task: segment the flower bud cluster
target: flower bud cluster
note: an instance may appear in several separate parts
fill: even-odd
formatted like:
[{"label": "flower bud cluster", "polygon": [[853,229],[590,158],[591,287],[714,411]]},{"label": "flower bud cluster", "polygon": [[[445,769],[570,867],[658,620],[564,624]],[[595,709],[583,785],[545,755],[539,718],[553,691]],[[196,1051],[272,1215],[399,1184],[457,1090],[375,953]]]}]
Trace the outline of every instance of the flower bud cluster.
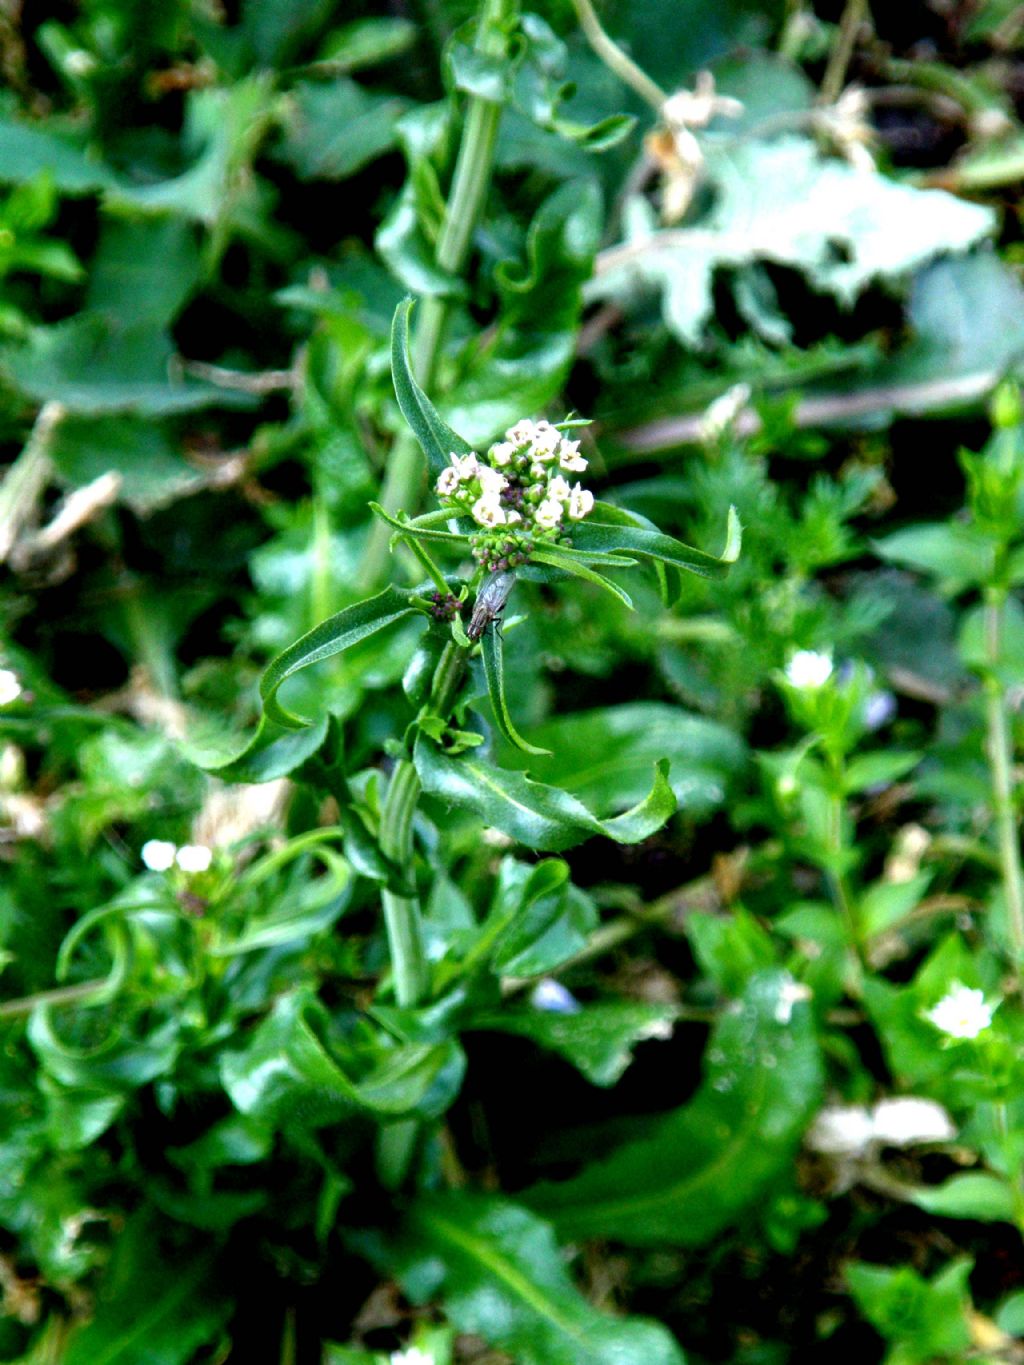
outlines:
[{"label": "flower bud cluster", "polygon": [[489,571],[512,569],[526,562],[538,541],[569,543],[565,523],[582,520],[594,507],[594,496],[577,481],[571,486],[566,475],[585,472],[588,463],[579,453],[579,442],[564,438],[558,428],[543,420],[536,422],[524,419],[507,430],[504,440],[492,445],[483,460],[474,453],[451,456],[451,465],[437,478],[436,491],[443,507],[458,515],[471,518],[479,528],[471,540],[474,556]]}]

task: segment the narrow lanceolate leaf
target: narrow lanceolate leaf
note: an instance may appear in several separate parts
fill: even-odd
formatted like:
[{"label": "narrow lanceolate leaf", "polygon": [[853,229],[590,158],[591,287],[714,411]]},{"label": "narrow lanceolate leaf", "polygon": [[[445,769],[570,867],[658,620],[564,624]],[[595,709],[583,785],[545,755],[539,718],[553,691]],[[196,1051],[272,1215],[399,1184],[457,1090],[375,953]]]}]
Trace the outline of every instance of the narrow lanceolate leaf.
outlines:
[{"label": "narrow lanceolate leaf", "polygon": [[399,1249],[398,1274],[410,1296],[424,1298],[423,1286],[436,1284],[438,1275],[443,1275],[439,1293],[449,1318],[459,1332],[479,1336],[524,1365],[682,1365],[685,1357],[665,1327],[644,1319],[615,1317],[592,1308],[573,1285],[549,1224],[504,1198],[454,1192],[420,1199],[409,1212],[406,1234]]},{"label": "narrow lanceolate leaf", "polygon": [[577,799],[558,788],[533,781],[521,773],[505,770],[469,751],[452,758],[421,733],[415,747],[415,766],[425,791],[447,803],[473,811],[487,823],[537,851],[563,850],[599,834],[624,844],[638,843],[658,831],[675,810],[675,799],[667,779],[668,763],[657,763],[652,788],[640,803],[612,819],[600,820]]},{"label": "narrow lanceolate leaf", "polygon": [[559,553],[557,549],[535,549],[530,556],[532,561],[544,564],[595,584],[619,599],[627,608],[633,609],[632,597],[611,580],[587,566],[586,562]]},{"label": "narrow lanceolate leaf", "polygon": [[320,624],[276,657],[265,671],[259,685],[265,715],[279,726],[293,729],[312,723],[306,719],[291,714],[277,702],[277,692],[286,679],[305,668],[339,654],[381,630],[420,611],[411,592],[391,586],[379,594],[345,609]]},{"label": "narrow lanceolate leaf", "polygon": [[192,762],[228,782],[262,783],[288,775],[313,756],[323,743],[327,733],[327,716],[302,729],[284,728],[263,714],[253,737],[241,749],[233,736],[213,733],[201,734],[182,743],[182,748]]},{"label": "narrow lanceolate leaf", "polygon": [[372,512],[402,535],[415,539],[452,543],[462,546],[469,544],[469,536],[440,529],[451,517],[449,512],[432,513],[420,518],[410,518],[404,513],[396,517],[390,515],[377,503],[372,501],[368,504]]},{"label": "narrow lanceolate leaf", "polygon": [[697,1245],[711,1238],[768,1193],[774,1181],[788,1172],[800,1138],[818,1103],[821,1089],[821,1062],[809,1005],[794,999],[794,985],[786,973],[771,970],[751,978],[738,1011],[726,1013],[711,1038],[703,1083],[693,1102],[655,1122],[651,1135],[622,1147],[569,1181],[541,1184],[522,1198],[554,1223],[560,1235],[569,1238],[607,1237],[633,1245]]},{"label": "narrow lanceolate leaf", "polygon": [[505,692],[503,660],[503,640],[500,623],[496,622],[482,634],[481,651],[487,688],[495,721],[503,736],[518,749],[533,755],[549,755],[551,751],[531,744],[520,736],[512,721]]},{"label": "narrow lanceolate leaf", "polygon": [[436,477],[449,463],[451,453],[466,454],[471,452],[470,445],[444,422],[414,377],[409,352],[409,319],[414,301],[409,297],[401,303],[396,311],[392,326],[391,351],[392,376],[398,402],[403,415],[426,456],[429,468]]},{"label": "narrow lanceolate leaf", "polygon": [[605,503],[598,503],[592,516],[572,528],[573,547],[582,551],[598,551],[627,553],[706,577],[723,577],[738,557],[741,545],[741,528],[735,509],[730,509],[727,525],[725,546],[719,556],[697,549],[660,532],[647,519]]}]

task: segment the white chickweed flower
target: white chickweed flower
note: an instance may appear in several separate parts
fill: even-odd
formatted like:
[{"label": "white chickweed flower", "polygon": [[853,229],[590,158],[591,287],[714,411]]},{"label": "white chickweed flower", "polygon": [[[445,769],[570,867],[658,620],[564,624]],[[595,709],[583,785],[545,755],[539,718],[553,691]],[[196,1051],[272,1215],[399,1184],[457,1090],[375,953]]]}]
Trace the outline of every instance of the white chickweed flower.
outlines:
[{"label": "white chickweed flower", "polygon": [[950,1037],[960,1039],[974,1039],[991,1025],[995,1007],[987,1003],[981,990],[969,988],[956,981],[945,996],[925,1015],[935,1027]]},{"label": "white chickweed flower", "polygon": [[562,521],[563,509],[561,503],[549,498],[543,501],[538,505],[534,514],[535,525],[546,530],[554,529]]},{"label": "white chickweed flower", "polygon": [[23,689],[20,681],[15,673],[11,669],[0,668],[0,706],[7,706],[16,700],[22,693]]},{"label": "white chickweed flower", "polygon": [[578,473],[585,472],[588,466],[588,461],[577,453],[581,442],[564,439],[560,442],[559,453],[559,462],[562,469],[568,472],[574,472]]},{"label": "white chickweed flower", "polygon": [[177,850],[176,861],[179,868],[186,873],[201,873],[208,870],[212,862],[212,850],[204,845],[185,845]]},{"label": "white chickweed flower", "polygon": [[819,688],[827,682],[833,671],[833,661],[829,654],[808,650],[800,650],[793,654],[785,670],[786,677],[791,685],[800,689],[810,690]]},{"label": "white chickweed flower", "polygon": [[956,1129],[946,1110],[936,1102],[923,1098],[908,1096],[883,1099],[873,1106],[872,1115],[875,1140],[884,1145],[898,1147],[950,1141],[956,1136]]},{"label": "white chickweed flower", "polygon": [[556,475],[549,483],[547,489],[547,497],[562,502],[568,501],[571,494],[571,488],[567,481],[560,475]]},{"label": "white chickweed flower", "polygon": [[585,489],[577,482],[569,494],[568,505],[568,516],[574,520],[580,520],[589,514],[593,509],[595,500],[591,491]]},{"label": "white chickweed flower", "polygon": [[497,494],[485,492],[477,501],[472,508],[472,515],[478,524],[485,527],[492,527],[505,524],[507,519],[506,512],[498,500]]},{"label": "white chickweed flower", "polygon": [[436,483],[436,492],[442,496],[451,496],[457,491],[460,485],[460,480],[458,472],[455,468],[447,468],[439,476]]},{"label": "white chickweed flower", "polygon": [[177,848],[173,842],[159,839],[150,839],[144,843],[141,849],[141,858],[144,865],[153,872],[164,872],[168,870],[174,865]]}]

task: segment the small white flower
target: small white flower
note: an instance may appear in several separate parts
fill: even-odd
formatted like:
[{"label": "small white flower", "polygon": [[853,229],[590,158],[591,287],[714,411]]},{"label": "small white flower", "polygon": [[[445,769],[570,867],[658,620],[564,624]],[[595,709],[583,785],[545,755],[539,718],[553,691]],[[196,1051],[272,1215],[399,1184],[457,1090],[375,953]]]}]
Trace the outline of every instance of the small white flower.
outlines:
[{"label": "small white flower", "polygon": [[506,510],[506,523],[510,525],[522,522],[522,517],[520,513],[513,509]]},{"label": "small white flower", "polygon": [[534,1008],[541,1011],[559,1014],[576,1014],[583,1008],[573,994],[562,983],[550,978],[543,978],[534,988],[530,996],[530,1002]]},{"label": "small white flower", "polygon": [[448,468],[443,471],[437,480],[436,487],[437,493],[442,496],[452,496],[460,486],[459,474],[455,468]]},{"label": "small white flower", "polygon": [[832,1156],[851,1156],[863,1153],[874,1139],[874,1123],[865,1106],[834,1105],[823,1108],[817,1115],[806,1136],[806,1145],[813,1151]]},{"label": "small white flower", "polygon": [[991,1025],[995,1007],[988,1005],[981,990],[969,988],[956,981],[948,993],[925,1015],[939,1030],[951,1037],[962,1039],[973,1039]]},{"label": "small white flower", "polygon": [[830,655],[809,650],[801,650],[794,653],[786,667],[785,674],[788,681],[795,687],[808,690],[817,689],[825,684],[833,672],[833,663]]},{"label": "small white flower", "polygon": [[480,467],[477,456],[472,452],[465,455],[450,454],[450,460],[460,482],[468,481],[478,474]]},{"label": "small white flower", "polygon": [[491,461],[496,465],[503,466],[508,464],[518,451],[515,443],[511,441],[504,441],[492,446],[489,453]]},{"label": "small white flower", "polygon": [[595,500],[591,491],[585,489],[577,482],[571,491],[569,498],[568,513],[570,518],[574,520],[580,520],[589,514],[593,509]]},{"label": "small white flower", "polygon": [[0,706],[6,706],[12,703],[22,694],[23,688],[16,674],[11,670],[4,668],[0,668]]},{"label": "small white flower", "polygon": [[570,498],[571,492],[570,484],[560,475],[556,475],[549,483],[547,489],[547,497],[562,502],[566,502]]},{"label": "small white flower", "polygon": [[887,1146],[904,1147],[916,1144],[951,1141],[956,1135],[956,1130],[946,1110],[936,1102],[926,1099],[908,1096],[883,1099],[873,1107],[872,1117],[875,1140]]},{"label": "small white flower", "polygon": [[479,465],[476,473],[484,496],[496,498],[507,486],[509,480],[497,470],[487,465]]},{"label": "small white flower", "polygon": [[145,866],[154,872],[163,872],[168,870],[173,866],[177,850],[176,846],[173,842],[156,839],[152,839],[143,844],[141,851],[141,859]]},{"label": "small white flower", "polygon": [[390,1365],[435,1365],[435,1359],[432,1354],[418,1347],[411,1347],[405,1350],[391,1353],[389,1359]]},{"label": "small white flower", "polygon": [[522,419],[506,431],[506,440],[518,449],[532,441],[535,433],[534,423],[529,419]]},{"label": "small white flower", "polygon": [[90,74],[95,68],[97,63],[94,55],[86,50],[82,49],[75,49],[68,53],[64,59],[64,67],[68,74],[81,77]]},{"label": "small white flower", "polygon": [[507,519],[506,512],[499,502],[496,494],[489,494],[485,492],[477,501],[472,508],[472,514],[477,523],[486,527],[492,527],[505,524]]},{"label": "small white flower", "polygon": [[558,526],[562,519],[563,509],[560,503],[551,499],[546,499],[539,504],[534,514],[535,524],[543,529],[553,529]]},{"label": "small white flower", "polygon": [[562,469],[568,472],[585,472],[588,466],[587,460],[578,454],[580,441],[564,439],[560,442],[559,453],[559,462]]},{"label": "small white flower", "polygon": [[561,438],[558,431],[546,422],[537,423],[537,429],[532,443],[531,452],[533,459],[545,463],[555,459],[558,453]]},{"label": "small white flower", "polygon": [[204,845],[185,845],[177,850],[176,861],[179,868],[186,873],[201,873],[208,870],[212,861],[212,850]]}]

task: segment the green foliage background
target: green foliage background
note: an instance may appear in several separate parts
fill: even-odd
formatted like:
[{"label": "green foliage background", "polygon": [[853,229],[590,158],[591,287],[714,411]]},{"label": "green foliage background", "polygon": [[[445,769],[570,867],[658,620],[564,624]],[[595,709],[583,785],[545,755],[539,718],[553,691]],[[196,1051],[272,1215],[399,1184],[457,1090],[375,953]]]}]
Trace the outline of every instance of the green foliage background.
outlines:
[{"label": "green foliage background", "polygon": [[[1016,381],[1024,349],[1019,187],[1024,168],[1020,13],[1004,0],[961,6],[622,0],[599,11],[618,47],[602,61],[570,0],[364,4],[317,0],[86,0],[0,12],[0,1289],[0,1360],[46,1365],[380,1365],[785,1365],[834,1349],[888,1363],[1018,1360],[1024,1327],[1024,1018],[1019,746],[1024,685],[1024,431]],[[592,417],[583,441],[600,510],[570,550],[533,563],[446,706],[437,681],[450,634],[425,615],[417,534],[452,587],[468,579],[466,545],[435,515],[424,471],[458,448],[483,450],[517,419]],[[381,907],[421,907],[425,990],[408,995],[384,930]],[[928,1014],[959,988],[980,992],[992,1019],[973,1039],[944,1036]],[[926,1101],[929,1125],[884,1129],[885,1100]],[[718,101],[681,117],[660,95],[709,87]],[[387,802],[401,773],[415,791],[399,838]],[[803,651],[832,661],[818,685],[800,682]]]}]

